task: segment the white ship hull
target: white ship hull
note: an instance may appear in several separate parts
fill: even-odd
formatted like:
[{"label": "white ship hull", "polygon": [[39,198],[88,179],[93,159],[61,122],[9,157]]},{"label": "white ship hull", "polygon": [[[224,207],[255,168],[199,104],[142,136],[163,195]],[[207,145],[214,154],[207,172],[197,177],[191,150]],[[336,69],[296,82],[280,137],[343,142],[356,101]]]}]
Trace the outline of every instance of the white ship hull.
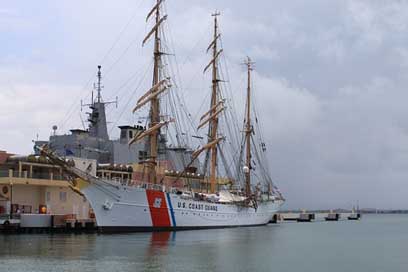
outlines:
[{"label": "white ship hull", "polygon": [[283,201],[265,201],[258,203],[258,208],[238,206],[234,204],[224,204],[186,199],[175,193],[171,193],[155,190],[140,188],[132,186],[120,186],[114,189],[110,186],[102,185],[88,184],[82,191],[91,205],[94,211],[98,228],[102,231],[144,231],[167,230],[194,229],[265,225],[270,221],[281,205]]}]

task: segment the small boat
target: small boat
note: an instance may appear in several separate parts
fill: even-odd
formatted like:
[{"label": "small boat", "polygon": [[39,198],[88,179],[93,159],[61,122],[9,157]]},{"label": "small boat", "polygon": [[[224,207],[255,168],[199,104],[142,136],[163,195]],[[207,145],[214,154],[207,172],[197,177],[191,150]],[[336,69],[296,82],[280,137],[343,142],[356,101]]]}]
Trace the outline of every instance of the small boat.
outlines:
[{"label": "small boat", "polygon": [[357,213],[353,207],[351,214],[347,217],[349,221],[350,220],[360,220],[361,218],[361,213],[358,212],[358,209],[357,211]]}]

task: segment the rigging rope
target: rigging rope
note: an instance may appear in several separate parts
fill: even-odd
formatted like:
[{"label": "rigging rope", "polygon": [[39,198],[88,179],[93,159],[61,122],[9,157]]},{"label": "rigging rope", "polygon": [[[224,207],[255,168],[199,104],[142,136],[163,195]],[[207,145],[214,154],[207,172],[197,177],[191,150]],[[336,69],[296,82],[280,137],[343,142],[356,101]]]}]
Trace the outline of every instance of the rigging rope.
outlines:
[{"label": "rigging rope", "polygon": [[[70,118],[71,118],[75,108],[75,106],[82,95],[82,93],[88,89],[88,87],[94,77],[94,72],[92,72],[92,74],[86,82],[81,91],[75,98],[72,103],[69,107],[64,115],[65,117],[60,122],[60,126],[61,130],[63,130],[66,124]],[[140,7],[143,2],[143,0],[141,0],[137,6],[136,5],[135,12],[131,14],[133,15],[131,17],[125,25],[125,26],[120,32],[111,46],[108,50],[104,55],[99,63],[102,65],[106,59],[111,53],[123,35],[124,33],[136,16],[136,14],[139,10]],[[92,92],[92,90],[91,90],[89,91],[88,91],[84,99],[85,100],[87,99]]]}]

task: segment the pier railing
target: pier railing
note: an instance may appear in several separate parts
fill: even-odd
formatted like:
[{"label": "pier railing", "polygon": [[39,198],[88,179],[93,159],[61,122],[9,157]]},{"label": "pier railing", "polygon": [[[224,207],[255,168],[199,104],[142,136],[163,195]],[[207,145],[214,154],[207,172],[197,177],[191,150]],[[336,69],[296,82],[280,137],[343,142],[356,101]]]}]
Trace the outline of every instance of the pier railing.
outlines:
[{"label": "pier railing", "polygon": [[0,178],[3,177],[9,177],[9,171],[5,170],[0,170]]}]

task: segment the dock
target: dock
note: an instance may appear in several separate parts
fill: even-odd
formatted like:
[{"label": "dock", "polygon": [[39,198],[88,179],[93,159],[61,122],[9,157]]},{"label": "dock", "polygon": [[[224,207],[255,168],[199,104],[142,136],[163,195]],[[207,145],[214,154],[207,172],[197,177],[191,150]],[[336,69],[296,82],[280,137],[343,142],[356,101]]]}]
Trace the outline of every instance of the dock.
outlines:
[{"label": "dock", "polygon": [[3,218],[0,223],[0,233],[72,233],[84,232],[88,233],[97,231],[96,223],[94,219],[77,219],[71,215],[61,215],[39,214],[22,214],[15,218]]},{"label": "dock", "polygon": [[[0,233],[30,233],[34,234],[39,233],[93,233],[98,231],[95,219],[78,219],[71,215],[30,214],[21,214],[20,216],[12,218],[2,218],[0,221]],[[332,212],[326,213],[300,212],[296,213],[290,213],[278,213],[273,216],[269,223],[276,224],[286,222],[320,222],[329,221],[352,220],[361,220],[361,213],[334,213]]]},{"label": "dock", "polygon": [[302,213],[298,216],[297,221],[298,222],[313,222],[311,221],[315,220],[315,214],[313,213]]}]

